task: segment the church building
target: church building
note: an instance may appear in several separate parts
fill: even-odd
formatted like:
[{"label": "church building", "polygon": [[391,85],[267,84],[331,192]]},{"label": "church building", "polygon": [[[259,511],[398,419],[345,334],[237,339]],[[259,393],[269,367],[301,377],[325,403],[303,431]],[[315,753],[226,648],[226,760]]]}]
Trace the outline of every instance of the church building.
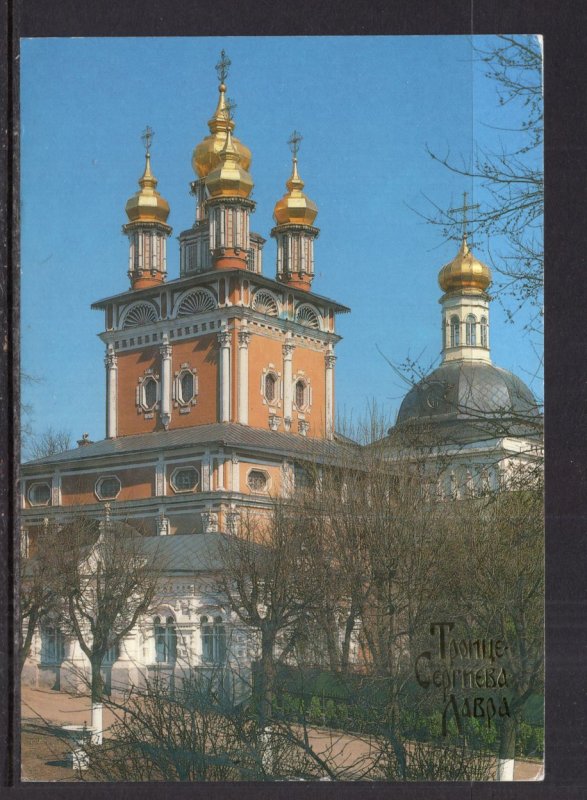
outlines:
[{"label": "church building", "polygon": [[[82,509],[90,515],[121,520],[145,532],[145,548],[156,547],[165,559],[167,573],[153,614],[128,636],[105,665],[114,683],[139,683],[141,670],[178,670],[180,663],[198,667],[224,661],[230,641],[235,659],[250,660],[246,638],[214,592],[206,575],[212,567],[204,557],[218,537],[237,535],[240,514],[271,508],[271,497],[287,495],[304,475],[304,464],[334,464],[341,449],[349,444],[335,433],[336,317],[350,308],[312,291],[317,207],[305,192],[298,165],[299,133],[291,135],[292,166],[284,194],[274,206],[274,226],[268,231],[277,243],[276,265],[263,264],[264,236],[251,229],[254,211],[251,151],[237,138],[226,87],[228,61],[223,54],[218,66],[218,103],[208,124],[209,133],[193,150],[194,179],[189,186],[195,201],[195,222],[179,234],[179,274],[168,279],[166,245],[172,230],[168,223],[170,206],[159,191],[151,159],[152,130],[145,130],[145,162],[138,189],[126,203],[129,288],[93,303],[102,314],[106,393],[105,438],[92,443],[85,435],[76,448],[22,465],[20,519],[24,554],[47,519],[66,524]],[[537,442],[531,422],[539,415],[532,394],[517,377],[491,364],[489,344],[489,270],[469,250],[465,229],[458,256],[441,270],[442,365],[410,390],[387,441],[392,462],[410,429],[435,433],[431,464],[441,451],[453,465],[435,478],[442,493],[453,495],[475,482],[498,482],[501,466],[518,456],[533,459]],[[38,685],[76,689],[85,660],[77,643],[63,638],[56,626],[44,626],[36,637],[22,678]]]}]

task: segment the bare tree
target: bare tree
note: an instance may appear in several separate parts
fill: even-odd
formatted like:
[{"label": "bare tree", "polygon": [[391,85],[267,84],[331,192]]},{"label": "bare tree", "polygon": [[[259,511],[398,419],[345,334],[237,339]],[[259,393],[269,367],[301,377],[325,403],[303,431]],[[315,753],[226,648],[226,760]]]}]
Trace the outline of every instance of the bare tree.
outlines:
[{"label": "bare tree", "polygon": [[22,542],[19,562],[20,572],[19,592],[20,608],[20,668],[21,672],[30,652],[32,642],[39,625],[43,620],[59,614],[61,607],[58,591],[59,585],[56,574],[55,545],[55,524],[47,519],[46,524],[37,528],[31,542],[27,533],[27,540]]},{"label": "bare tree", "polygon": [[[496,43],[476,50],[477,57],[486,66],[486,76],[496,83],[500,105],[523,117],[521,124],[516,128],[514,123],[505,133],[500,152],[478,151],[473,164],[463,157],[459,160],[448,151],[444,156],[429,150],[430,156],[453,172],[478,183],[483,190],[483,202],[470,219],[470,229],[473,234],[496,240],[503,237],[507,243],[507,251],[493,254],[493,265],[501,276],[501,291],[514,299],[515,307],[510,313],[527,302],[536,310],[530,325],[539,328],[542,311],[544,260],[543,237],[544,183],[542,155],[543,131],[542,56],[538,37],[529,35],[500,35],[492,38]],[[461,216],[433,203],[434,213],[424,215],[428,220],[440,225],[446,238],[455,238],[462,232]]]},{"label": "bare tree", "polygon": [[101,703],[103,692],[101,667],[108,650],[116,647],[135,626],[140,617],[148,611],[155,595],[162,566],[153,552],[147,557],[141,544],[142,537],[129,525],[106,518],[98,523],[96,519],[80,515],[76,520],[59,531],[64,545],[59,548],[61,555],[59,567],[60,592],[65,604],[64,625],[65,631],[76,637],[82,651],[89,660],[91,672],[92,723],[94,728],[101,728]]},{"label": "bare tree", "polygon": [[57,430],[49,426],[44,432],[36,435],[31,433],[29,437],[29,441],[27,445],[27,453],[32,460],[42,458],[66,451],[71,448],[71,434],[63,429]]},{"label": "bare tree", "polygon": [[503,643],[503,656],[500,660],[508,680],[503,690],[507,694],[509,713],[501,718],[500,730],[498,779],[512,779],[516,747],[516,734],[526,702],[532,696],[543,692],[544,626],[543,610],[544,598],[544,526],[542,489],[523,472],[513,475],[506,490],[479,499],[453,504],[449,536],[447,540],[448,564],[467,563],[467,571],[451,569],[446,578],[454,590],[453,615],[459,615],[463,625],[477,636],[481,635]]},{"label": "bare tree", "polygon": [[311,601],[298,590],[299,571],[304,568],[304,556],[299,535],[300,523],[294,509],[287,501],[275,500],[270,512],[254,511],[241,515],[239,535],[226,539],[220,550],[224,568],[217,580],[217,590],[225,598],[231,610],[245,627],[258,636],[260,651],[258,675],[258,694],[261,729],[271,716],[274,697],[277,648],[279,643],[282,656],[290,650],[300,625],[306,617],[308,605]]}]

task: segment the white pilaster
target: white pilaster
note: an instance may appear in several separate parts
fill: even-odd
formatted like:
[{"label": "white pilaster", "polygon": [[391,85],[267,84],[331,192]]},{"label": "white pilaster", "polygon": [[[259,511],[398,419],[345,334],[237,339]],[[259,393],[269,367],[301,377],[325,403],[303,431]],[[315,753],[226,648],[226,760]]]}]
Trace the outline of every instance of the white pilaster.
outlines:
[{"label": "white pilaster", "polygon": [[248,378],[248,347],[250,340],[251,334],[246,328],[247,323],[244,319],[243,326],[238,334],[239,350],[238,373],[238,421],[242,424],[248,424],[248,407],[249,403]]},{"label": "white pilaster", "polygon": [[158,496],[166,496],[165,466],[163,456],[159,456],[155,469],[155,494]]},{"label": "white pilaster", "polygon": [[231,490],[234,492],[240,492],[239,467],[239,459],[236,453],[232,455],[231,462]]},{"label": "white pilaster", "polygon": [[61,475],[58,469],[52,474],[51,497],[51,506],[61,506]]},{"label": "white pilaster", "polygon": [[230,346],[231,334],[226,330],[222,330],[218,335],[218,339],[220,347],[220,422],[230,422]]},{"label": "white pilaster", "polygon": [[163,335],[163,343],[160,349],[161,359],[161,385],[160,416],[163,424],[166,430],[170,424],[171,418],[172,362],[172,348],[168,340],[167,334]]},{"label": "white pilaster", "polygon": [[202,492],[208,492],[211,490],[210,473],[210,454],[207,450],[202,459],[201,475],[202,485]]},{"label": "white pilaster", "polygon": [[216,488],[219,490],[225,490],[224,477],[224,467],[225,459],[223,450],[219,450],[217,462],[217,483]]},{"label": "white pilaster", "polygon": [[109,344],[105,360],[107,382],[107,386],[106,397],[107,395],[106,434],[107,438],[115,438],[117,435],[117,404],[118,382],[117,355],[116,357],[113,344]]},{"label": "white pilaster", "polygon": [[291,425],[293,401],[292,368],[292,363],[293,353],[295,346],[292,342],[292,333],[288,331],[286,335],[286,340],[282,347],[283,353],[283,388],[284,410],[284,424],[287,431]]},{"label": "white pilaster", "polygon": [[326,437],[332,440],[334,433],[334,369],[336,357],[333,353],[331,347],[325,356],[325,389]]}]

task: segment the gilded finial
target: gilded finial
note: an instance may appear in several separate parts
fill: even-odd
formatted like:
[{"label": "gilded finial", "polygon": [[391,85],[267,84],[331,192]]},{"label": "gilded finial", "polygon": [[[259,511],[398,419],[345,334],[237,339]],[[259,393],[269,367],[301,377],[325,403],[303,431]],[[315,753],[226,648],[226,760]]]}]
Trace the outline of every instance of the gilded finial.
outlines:
[{"label": "gilded finial", "polygon": [[231,60],[227,56],[223,48],[220,55],[221,56],[219,61],[216,65],[216,69],[218,78],[220,84],[223,85],[228,75],[229,68],[231,65]]},{"label": "gilded finial", "polygon": [[296,130],[294,130],[289,138],[288,143],[293,155],[292,173],[290,178],[286,183],[286,187],[291,191],[296,190],[300,190],[304,187],[304,183],[298,174],[297,163],[297,155],[299,151],[299,145],[303,138],[301,134]]},{"label": "gilded finial", "polygon": [[439,273],[439,282],[441,289],[445,292],[470,292],[474,293],[485,292],[490,285],[492,280],[491,271],[489,267],[477,259],[471,250],[467,240],[468,234],[468,221],[467,212],[480,207],[479,204],[467,204],[467,194],[466,190],[463,194],[463,205],[458,208],[448,209],[447,213],[455,215],[462,214],[462,239],[460,248],[454,259],[443,267]]}]

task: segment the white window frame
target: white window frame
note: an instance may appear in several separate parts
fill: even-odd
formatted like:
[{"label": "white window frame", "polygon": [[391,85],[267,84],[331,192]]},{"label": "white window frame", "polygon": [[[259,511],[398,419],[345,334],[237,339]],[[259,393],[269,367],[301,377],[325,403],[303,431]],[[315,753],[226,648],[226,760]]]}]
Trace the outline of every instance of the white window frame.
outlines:
[{"label": "white window frame", "polygon": [[[171,487],[175,493],[192,493],[198,491],[201,485],[201,474],[197,467],[190,465],[183,465],[175,468],[172,473],[170,479],[170,483]],[[187,470],[193,470],[196,475],[196,482],[192,488],[182,488],[176,485],[176,481],[178,473]]]},{"label": "white window frame", "polygon": [[[115,500],[119,495],[122,488],[121,482],[117,475],[100,475],[96,481],[94,489],[95,496],[102,501]],[[106,480],[116,480],[118,484],[118,490],[114,496],[110,496],[106,497],[102,495],[100,488],[101,483]]]},{"label": "white window frame", "polygon": [[[228,656],[228,634],[226,622],[221,615],[210,616],[204,615],[200,618],[200,625],[202,664],[220,666],[226,664]],[[206,652],[210,645],[212,650],[211,657]],[[205,645],[205,637],[209,637],[209,645]]]},{"label": "white window frame", "polygon": [[[252,467],[247,471],[246,480],[246,484],[248,488],[252,493],[261,495],[262,494],[268,494],[270,490],[271,486],[271,477],[269,473],[265,470],[258,467]],[[250,484],[250,477],[252,473],[258,473],[264,475],[266,481],[264,489],[257,489],[253,488]]]},{"label": "white window frame", "polygon": [[[310,410],[312,403],[312,394],[310,380],[303,374],[299,374],[294,377],[293,384],[293,405],[298,412],[305,413]],[[297,386],[300,382],[304,384],[304,401],[302,405],[298,405],[296,396],[297,390]]]},{"label": "white window frame", "polygon": [[[187,364],[182,364],[179,370],[175,373],[172,392],[174,402],[179,406],[186,409],[196,405],[199,389],[197,370],[189,367]],[[182,395],[182,386],[181,388],[182,377],[186,374],[191,374],[193,378],[193,392],[192,396],[189,400],[185,400]]]},{"label": "white window frame", "polygon": [[[154,664],[157,666],[173,666],[177,661],[177,643],[178,637],[177,622],[173,615],[169,614],[158,614],[153,617],[153,629],[154,643],[153,652]],[[163,637],[163,651],[164,658],[159,658],[158,645],[158,637]],[[158,628],[162,629],[162,633],[158,632]]]},{"label": "white window frame", "polygon": [[[136,392],[136,403],[141,412],[152,413],[160,408],[161,387],[159,377],[154,374],[149,372],[138,379],[138,384]],[[155,381],[156,387],[156,399],[154,405],[151,406],[147,405],[146,398],[146,392],[145,385],[150,380]]]},{"label": "white window frame", "polygon": [[[282,373],[276,369],[274,365],[270,363],[267,367],[263,368],[260,378],[260,393],[262,397],[262,403],[272,408],[281,407],[282,395]],[[268,399],[265,392],[265,384],[266,376],[270,374],[275,378],[275,391],[274,398],[271,402]]]},{"label": "white window frame", "polygon": [[[28,485],[27,492],[27,497],[29,504],[33,507],[45,507],[51,505],[52,495],[52,489],[51,484],[45,481],[36,481]],[[33,500],[33,496],[34,490],[39,486],[45,486],[49,489],[49,494],[46,502],[38,502]]]}]

